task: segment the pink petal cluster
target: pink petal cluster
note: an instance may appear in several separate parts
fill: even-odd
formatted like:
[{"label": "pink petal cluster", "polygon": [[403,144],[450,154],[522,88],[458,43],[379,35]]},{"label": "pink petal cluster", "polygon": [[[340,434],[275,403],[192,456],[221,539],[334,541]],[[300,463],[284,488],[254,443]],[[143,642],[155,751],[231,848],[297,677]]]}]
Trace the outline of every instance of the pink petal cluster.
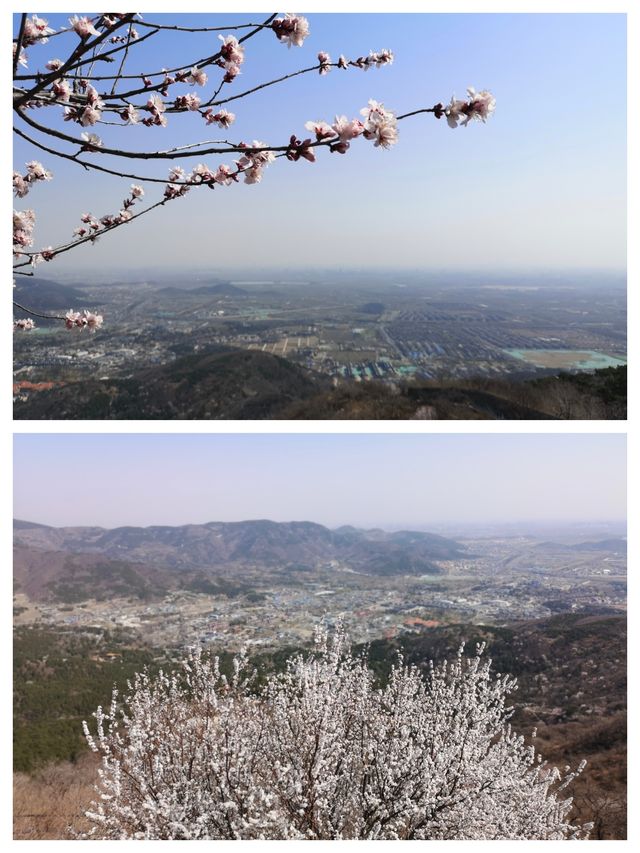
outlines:
[{"label": "pink petal cluster", "polygon": [[169,183],[165,186],[164,197],[168,200],[184,196],[189,191],[190,187],[187,183],[174,183],[178,181],[184,182],[187,176],[184,170],[179,165],[171,168],[169,175]]},{"label": "pink petal cluster", "polygon": [[192,111],[198,111],[201,103],[200,97],[194,93],[187,93],[189,94],[177,96],[174,103],[175,108],[178,109]]},{"label": "pink petal cluster", "polygon": [[[315,134],[317,141],[321,141],[335,136],[336,132],[330,125],[322,121],[315,122],[309,121],[305,123],[305,128]],[[346,121],[346,117],[343,117]]]},{"label": "pink petal cluster", "polygon": [[94,86],[85,81],[81,81],[81,86],[84,90],[86,101],[86,106],[82,107],[71,106],[64,109],[64,121],[76,121],[84,127],[93,126],[101,120],[101,112],[104,108],[104,104]]},{"label": "pink petal cluster", "polygon": [[103,325],[103,316],[86,310],[79,312],[69,310],[65,315],[65,325],[67,329],[79,328],[83,329],[87,328],[91,331],[95,331]]},{"label": "pink petal cluster", "polygon": [[25,21],[23,36],[23,46],[30,46],[37,43],[45,44],[48,40],[48,36],[54,33],[54,30],[48,27],[48,21],[33,14],[30,20],[28,17]]},{"label": "pink petal cluster", "polygon": [[360,111],[365,118],[363,134],[366,139],[374,140],[375,147],[381,147],[388,148],[395,144],[398,138],[397,121],[394,114],[384,108],[384,105],[374,100],[370,100],[368,106]]},{"label": "pink petal cluster", "polygon": [[478,120],[484,122],[494,113],[496,101],[494,97],[488,90],[477,91],[471,86],[467,90],[468,100],[457,100],[454,95],[444,111],[449,127],[466,126],[473,120]]},{"label": "pink petal cluster", "polygon": [[[28,59],[24,49],[21,48],[18,61],[18,65],[27,69],[28,65]],[[15,58],[17,50],[17,43],[13,41],[13,58],[15,62]]]},{"label": "pink petal cluster", "polygon": [[69,83],[61,77],[60,79],[54,81],[52,85],[52,91],[57,101],[69,102],[71,93],[71,88]]},{"label": "pink petal cluster", "polygon": [[223,81],[230,84],[240,72],[240,67],[244,60],[244,49],[240,44],[237,38],[233,35],[225,36],[219,35],[222,45],[220,51],[222,59],[217,63],[225,70]]},{"label": "pink petal cluster", "polygon": [[355,60],[350,62],[349,64],[367,71],[371,67],[379,68],[385,65],[393,63],[394,55],[389,49],[384,49],[378,52],[371,51],[369,55],[365,57],[363,56],[359,57]]},{"label": "pink petal cluster", "polygon": [[17,172],[13,171],[13,190],[16,197],[25,197],[28,193],[33,183],[52,180],[52,173],[45,169],[43,165],[37,161],[31,161],[26,164],[27,171],[24,176]]},{"label": "pink petal cluster", "polygon": [[146,105],[146,110],[150,113],[149,117],[142,119],[142,124],[149,126],[155,125],[165,127],[167,124],[167,120],[164,114],[166,108],[160,96],[154,93],[149,98]]},{"label": "pink petal cluster", "polygon": [[203,112],[203,116],[205,119],[207,125],[214,124],[223,129],[227,129],[234,122],[236,117],[235,114],[223,109],[220,110],[214,113],[212,109],[208,108]]},{"label": "pink petal cluster", "polygon": [[331,59],[329,54],[322,51],[318,53],[319,69],[319,74],[323,76],[330,72],[331,68]]},{"label": "pink petal cluster", "polygon": [[208,77],[206,73],[203,69],[194,66],[186,79],[190,84],[195,85],[203,86],[207,83]]},{"label": "pink petal cluster", "polygon": [[29,318],[21,318],[13,320],[13,330],[28,331],[37,327],[33,319]]},{"label": "pink petal cluster", "polygon": [[288,150],[286,152],[285,157],[291,161],[297,161],[302,157],[310,162],[315,162],[316,160],[315,154],[311,147],[312,144],[311,139],[307,139],[300,141],[294,134],[290,138]]},{"label": "pink petal cluster", "polygon": [[139,123],[139,114],[136,108],[131,104],[127,103],[126,107],[119,113],[120,117],[126,124],[133,125]]},{"label": "pink petal cluster", "polygon": [[244,182],[247,184],[255,184],[260,182],[262,178],[262,172],[267,165],[275,160],[275,155],[272,151],[268,149],[267,143],[256,140],[254,140],[250,146],[246,146],[246,153],[239,159],[235,161],[239,170],[244,174]]},{"label": "pink petal cluster", "polygon": [[92,35],[96,36],[100,35],[89,18],[85,16],[81,17],[75,15],[71,18],[69,18],[69,22],[73,30],[83,39],[85,39]]},{"label": "pink petal cluster", "polygon": [[98,151],[103,145],[102,140],[96,134],[84,132],[80,135],[83,141],[82,151]]},{"label": "pink petal cluster", "polygon": [[32,234],[35,223],[35,214],[33,210],[28,209],[23,211],[13,211],[13,237],[14,253],[20,254],[19,248],[27,248],[33,244],[33,238]]},{"label": "pink petal cluster", "polygon": [[287,44],[288,48],[295,46],[300,47],[309,34],[309,25],[308,21],[305,17],[296,15],[291,13],[287,13],[284,18],[278,18],[270,25],[279,40]]}]

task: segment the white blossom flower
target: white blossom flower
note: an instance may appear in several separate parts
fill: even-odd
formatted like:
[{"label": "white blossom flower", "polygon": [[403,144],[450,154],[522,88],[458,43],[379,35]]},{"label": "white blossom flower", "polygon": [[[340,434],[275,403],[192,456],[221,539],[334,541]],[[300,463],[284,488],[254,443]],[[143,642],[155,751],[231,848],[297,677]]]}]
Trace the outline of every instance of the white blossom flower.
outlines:
[{"label": "white blossom flower", "polygon": [[227,36],[220,35],[217,37],[221,40],[222,44],[220,51],[222,56],[225,61],[235,66],[238,66],[242,64],[244,60],[244,47],[240,44],[235,36],[231,35]]},{"label": "white blossom flower", "polygon": [[36,181],[50,181],[53,177],[51,172],[45,169],[41,162],[33,160],[26,164],[27,172],[27,180],[31,182]]},{"label": "white blossom flower", "polygon": [[270,25],[279,40],[287,44],[288,49],[294,46],[300,47],[309,34],[309,25],[308,21],[305,17],[296,15],[291,13],[287,13],[284,18],[278,18]]},{"label": "white blossom flower", "polygon": [[119,114],[122,119],[128,124],[133,125],[139,123],[139,113],[135,107],[131,104],[127,103],[126,107]]},{"label": "white blossom flower", "polygon": [[187,79],[188,82],[194,85],[204,86],[208,79],[206,72],[202,69],[194,66],[191,71]]},{"label": "white blossom flower", "polygon": [[99,34],[88,17],[84,16],[80,17],[76,15],[68,19],[73,30],[83,39],[87,38],[91,35],[97,36]]},{"label": "white blossom flower", "polygon": [[20,318],[15,320],[14,318],[13,325],[14,330],[27,331],[31,330],[36,328],[36,324],[32,318]]},{"label": "white blossom flower", "polygon": [[71,94],[71,88],[69,83],[65,80],[60,79],[53,82],[52,87],[52,91],[57,100],[64,102],[68,102]]},{"label": "white blossom flower", "polygon": [[54,30],[48,27],[48,21],[37,16],[33,15],[30,19],[26,17],[23,35],[23,45],[28,46],[33,45],[37,43],[44,44],[48,42],[48,36],[54,33]]},{"label": "white blossom flower", "polygon": [[131,193],[132,197],[137,198],[142,198],[144,195],[144,189],[140,186],[132,183],[131,188]]},{"label": "white blossom flower", "polygon": [[339,138],[340,142],[348,142],[363,133],[364,128],[362,122],[356,119],[349,120],[344,116],[336,116],[333,125],[330,126]]},{"label": "white blossom flower", "polygon": [[[18,60],[18,65],[27,69],[28,65],[28,61],[27,56],[25,51],[21,48]],[[14,61],[16,56],[17,48],[17,44],[15,41],[13,44],[13,55]]]},{"label": "white blossom flower", "polygon": [[94,150],[99,149],[104,145],[101,139],[96,133],[92,133],[82,132],[81,137],[87,150]]},{"label": "white blossom flower", "polygon": [[319,72],[321,76],[322,76],[330,72],[331,68],[331,59],[329,54],[322,51],[318,53],[319,68]]},{"label": "white blossom flower", "polygon": [[324,121],[309,121],[305,123],[305,128],[315,134],[317,141],[330,138],[336,135],[337,131]]}]

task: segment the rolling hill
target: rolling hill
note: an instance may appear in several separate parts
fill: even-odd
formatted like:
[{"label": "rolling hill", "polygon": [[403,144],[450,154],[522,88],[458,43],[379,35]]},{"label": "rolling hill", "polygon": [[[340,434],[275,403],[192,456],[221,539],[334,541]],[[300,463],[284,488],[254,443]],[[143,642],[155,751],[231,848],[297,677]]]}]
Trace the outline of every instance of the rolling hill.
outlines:
[{"label": "rolling hill", "polygon": [[[96,560],[135,563],[140,580],[129,579],[136,586],[149,579],[149,565],[162,571],[158,584],[167,584],[166,573],[203,571],[216,575],[236,575],[240,569],[269,569],[307,571],[334,566],[372,575],[417,575],[442,573],[437,561],[458,558],[466,552],[456,541],[428,533],[403,531],[391,533],[380,530],[361,530],[349,527],[333,530],[311,522],[280,523],[264,520],[227,523],[215,522],[199,525],[139,527],[102,528],[96,527],[70,527],[56,528],[17,521],[14,530],[14,542],[23,549],[81,555],[88,560],[87,571],[98,572]],[[18,550],[19,568],[28,571],[28,560],[36,559]],[[58,573],[69,573],[75,563],[67,564],[57,558]],[[110,569],[121,583],[122,568],[117,571]]]}]

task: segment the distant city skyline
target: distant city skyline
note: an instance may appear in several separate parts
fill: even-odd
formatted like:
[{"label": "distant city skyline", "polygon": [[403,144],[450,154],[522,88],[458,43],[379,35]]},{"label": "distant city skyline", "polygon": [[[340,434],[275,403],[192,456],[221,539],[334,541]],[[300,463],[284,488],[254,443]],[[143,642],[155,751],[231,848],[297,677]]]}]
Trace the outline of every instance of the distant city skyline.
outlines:
[{"label": "distant city skyline", "polygon": [[171,434],[15,435],[14,517],[55,526],[135,526],[197,524],[213,521],[236,521],[265,518],[277,521],[313,521],[333,528],[345,524],[387,528],[477,524],[623,522],[626,516],[625,436],[608,434],[417,434],[253,434]]},{"label": "distant city skyline", "polygon": [[[491,89],[497,100],[496,113],[487,123],[453,130],[428,115],[401,121],[399,143],[387,152],[359,138],[345,156],[321,151],[317,163],[277,161],[267,169],[261,184],[195,191],[134,223],[37,270],[48,278],[84,270],[91,276],[121,267],[143,272],[149,265],[216,266],[288,264],[292,267],[384,265],[398,270],[432,267],[473,271],[511,269],[596,269],[624,271],[626,262],[626,15],[602,13],[470,14],[309,14],[311,34],[301,49],[286,50],[269,32],[248,42],[242,74],[232,85],[234,94],[268,79],[314,64],[319,50],[352,58],[387,47],[395,52],[393,65],[368,71],[332,69],[329,75],[307,74],[228,105],[238,116],[228,133],[234,140],[262,139],[279,145],[293,133],[305,137],[305,121],[357,115],[371,97],[398,114],[464,94],[466,86]],[[131,181],[81,170],[17,140],[13,154],[16,169],[35,157],[54,173],[54,179],[15,206],[36,209],[35,248],[67,242],[84,211],[98,216],[117,211]],[[100,124],[95,129],[107,143],[117,139],[131,149],[161,148],[210,137],[199,115],[170,116],[168,128],[134,128],[128,134]],[[140,47],[150,66],[170,65],[182,56],[182,39],[170,33]],[[30,71],[42,67],[68,37],[29,50]],[[255,19],[255,14],[213,15],[222,26]],[[204,34],[194,40],[206,56],[216,34]],[[44,15],[55,28],[68,24],[66,15]],[[153,202],[163,189],[148,183],[145,201]],[[202,159],[218,166],[224,157],[206,157],[185,161],[189,169]],[[183,24],[203,21],[192,16],[171,16]],[[68,133],[69,123],[55,122]]]}]

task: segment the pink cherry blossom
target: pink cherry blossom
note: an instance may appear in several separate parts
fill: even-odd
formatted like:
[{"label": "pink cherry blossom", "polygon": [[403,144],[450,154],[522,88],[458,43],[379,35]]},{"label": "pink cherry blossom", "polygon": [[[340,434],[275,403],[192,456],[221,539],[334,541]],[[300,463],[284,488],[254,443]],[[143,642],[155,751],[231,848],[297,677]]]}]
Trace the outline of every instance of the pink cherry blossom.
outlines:
[{"label": "pink cherry blossom", "polygon": [[84,108],[80,117],[80,124],[84,127],[93,126],[101,120],[101,111],[93,106],[88,106]]},{"label": "pink cherry blossom", "polygon": [[132,104],[128,103],[125,108],[119,114],[122,119],[128,124],[133,125],[139,123],[139,114],[136,108]]},{"label": "pink cherry blossom", "polygon": [[342,143],[348,142],[363,133],[364,128],[362,122],[356,119],[349,120],[344,116],[336,116],[334,123],[331,127]]},{"label": "pink cherry blossom", "polygon": [[69,18],[69,22],[72,28],[82,39],[86,39],[91,35],[95,36],[99,35],[98,31],[94,28],[93,24],[87,16],[80,17],[75,15],[71,18]]},{"label": "pink cherry blossom", "polygon": [[136,198],[136,199],[144,197],[144,189],[140,186],[132,183],[131,188],[131,193],[132,197]]},{"label": "pink cherry blossom", "polygon": [[14,318],[13,325],[14,330],[24,331],[28,331],[37,327],[33,319],[29,318],[20,318],[15,320]]},{"label": "pink cherry blossom", "polygon": [[214,176],[214,181],[221,184],[226,185],[230,185],[233,181],[238,179],[233,177],[233,173],[230,167],[226,165],[222,164],[217,170]]},{"label": "pink cherry blossom", "polygon": [[208,79],[208,77],[204,70],[195,66],[191,70],[191,71],[187,79],[188,82],[194,85],[204,86]]},{"label": "pink cherry blossom", "polygon": [[336,131],[330,125],[323,121],[314,122],[312,121],[305,122],[305,128],[315,134],[317,142],[336,136]]},{"label": "pink cherry blossom", "polygon": [[55,71],[59,69],[63,64],[62,60],[55,58],[56,59],[49,60],[46,64],[46,68],[51,71]]},{"label": "pink cherry blossom", "polygon": [[[21,48],[18,61],[18,65],[27,69],[28,65],[28,59],[24,49]],[[16,56],[17,48],[17,44],[15,41],[13,44],[13,55],[14,61]]]},{"label": "pink cherry blossom", "polygon": [[223,109],[220,110],[214,113],[212,109],[208,108],[203,114],[205,120],[208,125],[215,124],[221,128],[226,129],[234,122],[236,117],[235,114]]},{"label": "pink cherry blossom", "polygon": [[199,109],[201,102],[200,97],[194,93],[188,93],[188,94],[179,96],[176,98],[174,104],[177,109],[186,109],[190,111],[196,111]]},{"label": "pink cherry blossom", "polygon": [[67,329],[79,328],[80,329],[88,328],[91,332],[100,328],[103,324],[103,316],[86,310],[80,312],[69,310],[65,315],[65,324]]},{"label": "pink cherry blossom", "polygon": [[331,68],[330,63],[331,63],[331,59],[329,54],[322,51],[318,53],[319,68],[319,72],[321,76],[322,76],[330,72]]},{"label": "pink cherry blossom", "polygon": [[374,146],[388,148],[395,144],[398,138],[397,121],[393,113],[385,109],[384,105],[374,100],[370,100],[368,106],[360,111],[366,119],[364,126],[363,134],[365,138],[374,140]]},{"label": "pink cherry blossom", "polygon": [[31,161],[26,164],[27,172],[27,180],[31,182],[38,181],[49,181],[53,178],[52,173],[45,169],[41,163],[37,161]]},{"label": "pink cherry blossom", "polygon": [[23,198],[29,193],[29,183],[19,172],[13,171],[13,190],[16,197]]},{"label": "pink cherry blossom", "polygon": [[81,137],[84,141],[83,150],[90,151],[95,151],[100,149],[103,145],[102,141],[99,136],[94,133],[82,132]]},{"label": "pink cherry blossom", "polygon": [[309,34],[309,24],[306,18],[291,13],[287,13],[284,18],[279,18],[274,21],[271,26],[278,39],[284,43],[290,48],[293,46],[301,47],[305,39]]},{"label": "pink cherry blossom", "polygon": [[244,60],[244,48],[239,43],[237,38],[233,35],[225,36],[219,35],[218,37],[222,42],[220,52],[225,62],[238,66],[242,64]]},{"label": "pink cherry blossom", "polygon": [[53,82],[52,87],[52,91],[58,101],[68,102],[71,94],[71,88],[69,84],[66,80],[61,79]]},{"label": "pink cherry blossom", "polygon": [[23,45],[28,46],[33,45],[37,43],[44,44],[48,42],[48,36],[55,32],[54,30],[48,27],[48,21],[33,14],[32,19],[26,18],[23,35]]},{"label": "pink cherry blossom", "polygon": [[459,100],[452,96],[450,104],[444,110],[449,127],[466,126],[473,120],[478,120],[484,122],[494,113],[496,101],[494,97],[487,89],[477,93],[473,87],[467,88],[468,101]]}]

